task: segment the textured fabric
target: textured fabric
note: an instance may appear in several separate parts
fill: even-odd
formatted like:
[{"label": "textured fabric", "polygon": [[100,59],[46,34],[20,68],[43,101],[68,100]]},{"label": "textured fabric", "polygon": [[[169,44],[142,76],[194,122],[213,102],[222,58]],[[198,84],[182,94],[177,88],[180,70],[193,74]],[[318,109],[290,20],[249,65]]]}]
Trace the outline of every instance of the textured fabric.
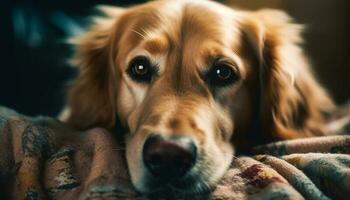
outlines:
[{"label": "textured fabric", "polygon": [[83,132],[72,130],[65,125],[51,118],[42,117],[30,118],[22,116],[11,110],[0,107],[0,199],[141,199],[213,199],[217,200],[246,199],[321,199],[349,199],[350,191],[350,136],[332,136],[286,141],[255,147],[256,156],[248,157],[234,157],[230,168],[222,179],[212,191],[195,195],[174,193],[161,193],[144,196],[135,192],[130,182],[124,158],[124,148],[116,141],[122,141],[100,127]]}]

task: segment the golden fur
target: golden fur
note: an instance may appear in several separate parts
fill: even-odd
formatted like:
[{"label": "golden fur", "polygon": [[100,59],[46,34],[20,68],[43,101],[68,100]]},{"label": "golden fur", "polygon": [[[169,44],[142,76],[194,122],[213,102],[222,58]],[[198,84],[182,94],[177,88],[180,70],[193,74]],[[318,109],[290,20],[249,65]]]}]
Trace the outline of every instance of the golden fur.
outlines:
[{"label": "golden fur", "polygon": [[[293,23],[289,16],[281,11],[273,10],[264,10],[253,12],[232,9],[214,2],[202,0],[182,1],[169,0],[167,1],[155,1],[128,8],[100,7],[107,17],[96,19],[94,24],[84,34],[72,40],[76,46],[76,52],[74,63],[79,69],[79,74],[70,87],[67,105],[68,111],[65,121],[80,129],[85,129],[97,126],[114,129],[118,119],[124,128],[129,132],[126,137],[126,154],[132,182],[138,190],[147,192],[153,189],[148,187],[140,152],[146,137],[154,131],[165,135],[184,134],[189,135],[195,140],[202,158],[191,171],[200,177],[196,186],[187,190],[199,191],[215,183],[223,174],[228,167],[235,149],[248,149],[254,142],[254,134],[264,142],[325,134],[323,112],[329,111],[333,105],[323,88],[315,81],[300,45],[302,41],[300,34],[302,27]],[[240,81],[227,87],[214,90],[203,80],[203,72],[208,69],[213,60],[220,58],[224,58],[235,65],[240,75]],[[126,73],[128,62],[137,55],[143,55],[148,57],[159,66],[159,76],[148,85],[137,83],[130,79]]]}]

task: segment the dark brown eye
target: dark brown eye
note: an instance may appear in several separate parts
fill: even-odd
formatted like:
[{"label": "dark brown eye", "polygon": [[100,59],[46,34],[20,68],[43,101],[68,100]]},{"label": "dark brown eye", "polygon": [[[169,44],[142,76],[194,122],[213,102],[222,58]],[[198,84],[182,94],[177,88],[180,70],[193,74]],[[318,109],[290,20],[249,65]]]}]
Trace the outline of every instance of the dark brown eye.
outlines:
[{"label": "dark brown eye", "polygon": [[142,76],[146,74],[147,74],[147,73],[149,69],[147,65],[144,64],[146,63],[137,63],[134,67],[135,74],[139,75],[137,76]]},{"label": "dark brown eye", "polygon": [[143,56],[139,56],[135,58],[129,63],[129,65],[127,71],[127,72],[132,79],[136,81],[141,82],[147,83],[151,82],[152,78],[154,75],[156,71],[153,66],[152,66],[150,61],[147,57]]},{"label": "dark brown eye", "polygon": [[232,67],[227,64],[222,64],[218,63],[220,64],[215,64],[209,72],[208,71],[207,77],[207,81],[210,85],[220,87],[226,86],[235,82],[239,79],[238,73],[234,71]]},{"label": "dark brown eye", "polygon": [[216,66],[215,73],[215,74],[219,80],[223,81],[228,80],[231,76],[232,74],[232,70],[229,68],[225,66],[218,66],[217,68]]}]

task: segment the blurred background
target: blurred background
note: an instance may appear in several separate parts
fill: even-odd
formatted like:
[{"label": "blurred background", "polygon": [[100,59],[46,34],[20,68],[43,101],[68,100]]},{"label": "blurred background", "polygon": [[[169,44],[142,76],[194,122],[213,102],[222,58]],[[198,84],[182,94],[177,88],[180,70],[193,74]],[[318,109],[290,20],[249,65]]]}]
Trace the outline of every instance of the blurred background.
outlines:
[{"label": "blurred background", "polygon": [[[142,0],[30,0],[17,1],[0,0],[0,96],[0,105],[5,105],[27,115],[47,115],[54,116],[58,114],[64,103],[65,90],[67,81],[74,77],[76,73],[66,62],[72,52],[71,47],[64,43],[64,39],[72,35],[81,33],[88,22],[87,17],[92,14],[94,5],[101,4],[107,4],[121,6],[125,6],[143,2]],[[274,8],[283,9],[295,18],[296,22],[308,25],[304,36],[306,41],[305,46],[305,52],[309,55],[316,75],[320,81],[328,90],[338,104],[346,102],[350,96],[350,61],[349,57],[350,51],[350,0],[345,0],[221,0],[224,2],[235,7],[254,10],[262,8]]]}]

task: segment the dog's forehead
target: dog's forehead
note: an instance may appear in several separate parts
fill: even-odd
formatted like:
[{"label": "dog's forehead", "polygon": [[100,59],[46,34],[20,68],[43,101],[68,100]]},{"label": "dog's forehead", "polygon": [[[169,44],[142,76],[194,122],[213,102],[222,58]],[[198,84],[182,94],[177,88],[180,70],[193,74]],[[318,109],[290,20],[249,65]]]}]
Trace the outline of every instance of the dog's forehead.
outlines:
[{"label": "dog's forehead", "polygon": [[212,49],[215,45],[215,49],[232,48],[239,45],[239,29],[235,19],[237,19],[237,13],[233,10],[218,3],[207,1],[195,1],[171,1],[151,2],[149,6],[136,8],[132,10],[132,14],[134,21],[129,28],[129,37],[134,39],[129,41],[134,41],[135,46],[140,45],[152,54],[161,54],[172,50],[183,53],[185,55],[192,55],[194,58],[196,53],[207,55],[214,52],[219,53]]}]

